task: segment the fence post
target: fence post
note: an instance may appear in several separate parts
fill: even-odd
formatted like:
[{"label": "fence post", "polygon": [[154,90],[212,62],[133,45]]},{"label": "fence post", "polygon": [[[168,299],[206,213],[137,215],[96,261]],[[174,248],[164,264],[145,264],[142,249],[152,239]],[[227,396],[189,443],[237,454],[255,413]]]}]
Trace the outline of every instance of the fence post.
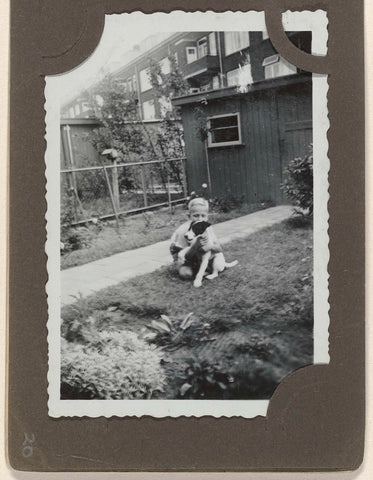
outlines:
[{"label": "fence post", "polygon": [[171,214],[172,212],[171,194],[170,189],[170,178],[169,165],[166,159],[165,166],[166,164],[167,174],[167,186],[168,202]]},{"label": "fence post", "polygon": [[[69,154],[71,169],[71,183],[75,196],[76,202],[77,202],[80,209],[83,214],[84,217],[86,215],[85,214],[81,200],[80,200],[77,188],[77,184],[76,177],[74,170],[75,165],[72,147],[70,129],[71,131],[71,127],[68,125],[66,125],[65,128],[67,140]],[[76,207],[76,203],[74,202],[75,217],[78,219],[77,209]]]},{"label": "fence post", "polygon": [[119,188],[118,169],[117,165],[117,161],[114,157],[113,164],[114,166],[112,170],[113,171],[112,176],[113,190],[114,202],[115,200],[117,210],[119,210],[120,205]]},{"label": "fence post", "polygon": [[113,209],[113,212],[115,217],[118,230],[119,230],[119,218],[115,203],[111,186],[110,181],[108,176],[107,171],[103,162],[101,158],[100,158],[102,166],[105,176],[108,188],[111,201]]},{"label": "fence post", "polygon": [[140,169],[141,177],[141,181],[143,193],[144,199],[144,206],[147,207],[148,205],[147,192],[147,188],[144,171],[144,167],[142,164]]}]

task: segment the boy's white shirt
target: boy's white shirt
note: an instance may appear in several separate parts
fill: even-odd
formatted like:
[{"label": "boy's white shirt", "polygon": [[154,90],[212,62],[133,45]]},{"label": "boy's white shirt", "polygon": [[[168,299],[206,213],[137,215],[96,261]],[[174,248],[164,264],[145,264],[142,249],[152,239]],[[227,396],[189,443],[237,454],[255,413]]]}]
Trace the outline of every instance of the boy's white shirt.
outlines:
[{"label": "boy's white shirt", "polygon": [[[177,229],[173,234],[171,238],[171,243],[178,247],[183,249],[189,246],[189,245],[185,237],[185,235],[189,229],[192,222],[191,221],[187,221],[179,227]],[[211,226],[208,228],[209,232],[209,240],[213,246],[214,245],[220,246],[219,242]]]}]

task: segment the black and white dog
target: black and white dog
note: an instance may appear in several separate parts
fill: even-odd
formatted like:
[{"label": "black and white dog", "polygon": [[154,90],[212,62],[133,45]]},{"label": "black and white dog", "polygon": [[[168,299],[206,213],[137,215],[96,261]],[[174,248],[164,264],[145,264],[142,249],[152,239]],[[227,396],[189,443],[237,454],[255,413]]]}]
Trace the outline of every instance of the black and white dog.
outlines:
[{"label": "black and white dog", "polygon": [[[230,268],[238,264],[238,261],[235,261],[227,263],[222,252],[215,253],[210,250],[206,252],[202,251],[199,269],[195,277],[193,285],[198,288],[202,286],[202,280],[204,276],[210,260],[212,260],[212,273],[206,276],[207,279],[211,280],[217,277],[219,273],[223,271],[226,268]],[[186,255],[197,241],[199,237],[205,233],[207,234],[207,245],[211,244],[211,236],[210,223],[205,221],[201,221],[190,224],[191,225],[185,236],[189,246],[180,251],[178,255],[180,263],[184,263]]]}]

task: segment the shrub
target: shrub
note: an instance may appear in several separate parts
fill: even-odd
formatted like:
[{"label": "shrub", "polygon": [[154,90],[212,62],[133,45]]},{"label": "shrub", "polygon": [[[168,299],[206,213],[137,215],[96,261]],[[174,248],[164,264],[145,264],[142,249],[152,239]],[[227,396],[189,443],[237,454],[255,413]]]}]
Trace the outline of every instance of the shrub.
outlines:
[{"label": "shrub", "polygon": [[165,382],[165,375],[161,366],[162,354],[154,347],[150,346],[131,332],[102,332],[85,345],[74,343],[70,343],[62,339],[61,362],[61,398],[126,399],[148,399],[153,397],[155,392],[162,392]]},{"label": "shrub", "polygon": [[93,230],[87,227],[77,227],[75,228],[64,229],[61,233],[61,240],[64,246],[63,251],[67,252],[80,249],[86,247],[90,245],[94,236]]},{"label": "shrub", "polygon": [[182,378],[184,381],[180,389],[179,396],[185,398],[191,398],[195,399],[202,398],[206,399],[221,398],[228,387],[228,383],[232,380],[229,374],[224,371],[219,363],[210,363],[207,359],[201,360],[194,358],[186,359],[188,365]]},{"label": "shrub", "polygon": [[67,189],[62,187],[61,199],[60,216],[60,221],[62,233],[70,229],[73,222],[75,218],[75,200],[74,193],[72,189]]},{"label": "shrub", "polygon": [[309,216],[313,213],[313,164],[312,145],[310,148],[310,153],[302,158],[298,157],[289,162],[289,164],[285,170],[288,177],[281,186],[286,195],[293,201],[298,208],[295,212],[299,213],[303,213],[305,210]]},{"label": "shrub", "polygon": [[222,198],[215,198],[210,200],[210,206],[212,210],[221,213],[227,213],[242,206],[245,200],[244,196],[237,197],[230,195]]}]

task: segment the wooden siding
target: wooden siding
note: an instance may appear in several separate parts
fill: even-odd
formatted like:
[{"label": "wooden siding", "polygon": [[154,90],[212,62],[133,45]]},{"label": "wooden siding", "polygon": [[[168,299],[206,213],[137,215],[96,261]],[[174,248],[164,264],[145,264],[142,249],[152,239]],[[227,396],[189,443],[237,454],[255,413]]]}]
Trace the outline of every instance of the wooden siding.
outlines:
[{"label": "wooden siding", "polygon": [[70,127],[69,135],[70,137],[74,166],[78,168],[86,166],[96,165],[100,165],[100,158],[98,153],[90,142],[89,140],[89,136],[94,129],[98,128],[99,124],[87,124],[80,121],[80,123],[74,122],[69,125],[61,125],[61,169],[70,168],[71,164],[70,152],[68,138],[68,133],[66,129],[66,126]]},{"label": "wooden siding", "polygon": [[[236,197],[243,197],[250,202],[261,202],[270,200],[280,204],[286,201],[280,187],[284,179],[284,170],[290,159],[305,154],[312,139],[312,84],[310,78],[308,83],[293,84],[289,87],[276,88],[208,101],[207,105],[200,104],[206,117],[228,113],[241,112],[241,130],[243,145],[235,146],[208,148],[208,157],[212,186],[211,197],[222,197],[232,195]],[[196,120],[194,114],[194,105],[189,104],[182,107],[182,112],[186,149],[189,189],[202,194],[201,184],[207,182],[206,156],[203,143],[196,136]]]}]

